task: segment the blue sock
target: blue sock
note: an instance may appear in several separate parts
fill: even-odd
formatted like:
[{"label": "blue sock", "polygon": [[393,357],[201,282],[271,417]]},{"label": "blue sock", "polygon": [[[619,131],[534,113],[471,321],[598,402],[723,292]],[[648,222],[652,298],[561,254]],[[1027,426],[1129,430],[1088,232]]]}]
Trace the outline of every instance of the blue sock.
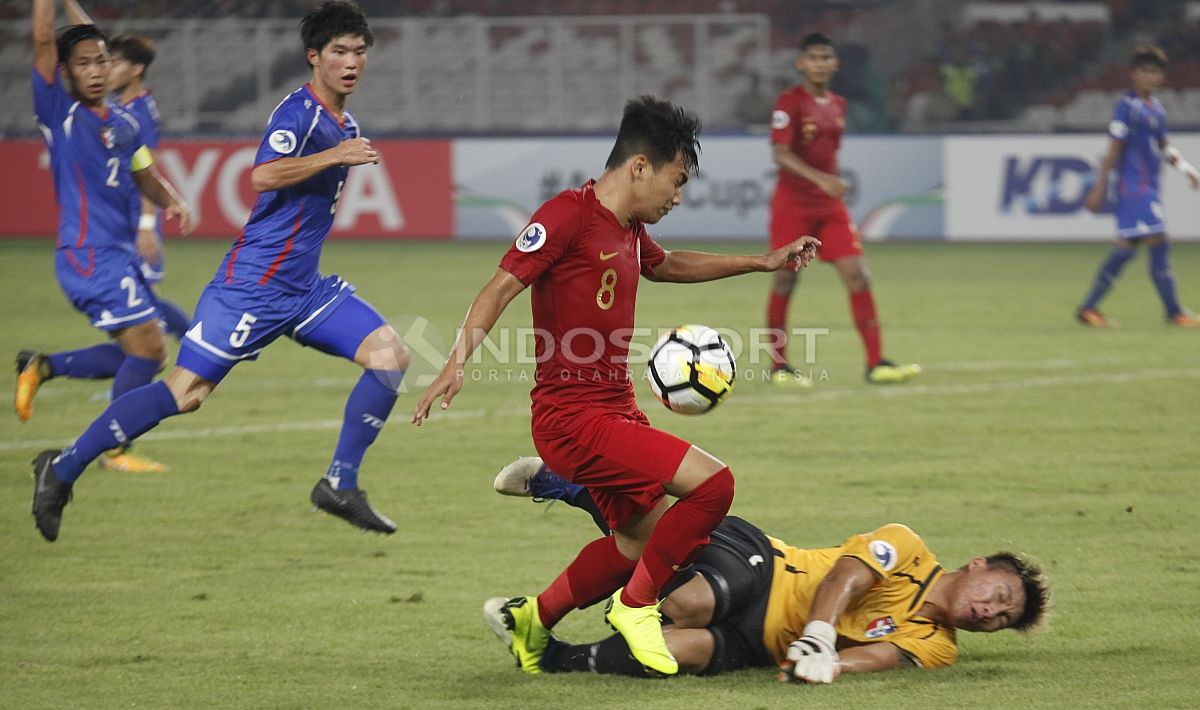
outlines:
[{"label": "blue sock", "polygon": [[111,390],[113,400],[134,389],[150,383],[160,368],[160,361],[132,355],[127,355],[123,363],[114,376]]},{"label": "blue sock", "polygon": [[126,357],[117,344],[110,342],[76,350],[50,354],[46,356],[50,371],[48,379],[61,376],[85,379],[111,379],[117,372]]},{"label": "blue sock", "polygon": [[1090,292],[1082,305],[1083,308],[1095,308],[1100,301],[1107,293],[1125,266],[1136,254],[1136,250],[1131,248],[1116,247],[1108,256],[1101,266],[1096,276]]},{"label": "blue sock", "polygon": [[397,399],[397,389],[403,376],[403,371],[387,371],[365,370],[348,397],[345,409],[343,425],[331,464],[326,475],[336,490],[347,490],[357,487],[357,474],[366,450],[375,440],[388,417]]},{"label": "blue sock", "polygon": [[105,451],[126,445],[158,424],[161,420],[179,413],[177,404],[165,382],[160,381],[133,390],[113,401],[100,417],[93,421],[83,434],[54,461],[53,468],[58,478],[65,482],[74,482],[82,473],[88,464]]},{"label": "blue sock", "polygon": [[177,340],[182,340],[190,324],[190,318],[185,311],[173,302],[159,299],[157,303],[158,311],[164,325],[164,330]]},{"label": "blue sock", "polygon": [[1181,313],[1182,309],[1178,302],[1175,283],[1169,262],[1169,244],[1165,241],[1149,247],[1149,269],[1151,277],[1166,311],[1167,318],[1172,318]]}]

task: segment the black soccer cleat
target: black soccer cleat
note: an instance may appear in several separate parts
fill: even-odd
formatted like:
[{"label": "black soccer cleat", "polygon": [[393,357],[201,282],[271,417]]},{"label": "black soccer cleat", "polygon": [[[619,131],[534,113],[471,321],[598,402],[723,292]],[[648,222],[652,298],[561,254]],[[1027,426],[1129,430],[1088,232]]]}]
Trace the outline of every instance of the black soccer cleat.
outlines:
[{"label": "black soccer cleat", "polygon": [[341,518],[353,525],[365,530],[391,534],[397,529],[393,522],[376,511],[368,502],[366,492],[360,488],[345,490],[335,490],[326,478],[322,478],[312,490],[311,501],[317,509]]},{"label": "black soccer cleat", "polygon": [[61,481],[53,471],[52,461],[59,456],[61,450],[47,450],[42,452],[32,461],[34,470],[35,486],[32,509],[37,529],[46,540],[52,542],[57,539],[64,507],[71,500],[73,484]]}]

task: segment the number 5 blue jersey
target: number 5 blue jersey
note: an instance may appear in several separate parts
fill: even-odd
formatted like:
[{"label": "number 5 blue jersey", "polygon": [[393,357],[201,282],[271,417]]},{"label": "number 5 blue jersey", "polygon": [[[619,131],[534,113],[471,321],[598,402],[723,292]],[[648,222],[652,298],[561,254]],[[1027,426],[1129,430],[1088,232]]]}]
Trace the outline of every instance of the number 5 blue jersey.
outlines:
[{"label": "number 5 blue jersey", "polygon": [[[214,282],[267,285],[285,292],[298,293],[310,290],[319,279],[318,265],[322,244],[333,222],[337,201],[349,167],[338,166],[326,169],[297,184],[278,190],[260,193],[243,230],[218,269]],[[255,160],[255,167],[284,157],[302,157],[322,152],[359,135],[359,125],[347,111],[341,120],[320,102],[307,84],[286,97],[273,111]]]},{"label": "number 5 blue jersey", "polygon": [[1117,102],[1109,129],[1111,139],[1125,143],[1117,167],[1118,180],[1117,187],[1119,197],[1157,197],[1159,172],[1161,164],[1160,145],[1167,137],[1167,126],[1165,110],[1160,100],[1154,96],[1146,101],[1130,90]]},{"label": "number 5 blue jersey", "polygon": [[105,101],[100,112],[90,109],[72,97],[63,87],[60,73],[48,84],[35,69],[33,73],[33,92],[36,117],[48,147],[59,209],[58,249],[67,251],[67,260],[85,276],[90,272],[97,248],[120,248],[132,254],[136,220],[132,219],[128,204],[140,194],[131,172],[134,155],[143,145],[140,124],[129,113],[110,101]]}]

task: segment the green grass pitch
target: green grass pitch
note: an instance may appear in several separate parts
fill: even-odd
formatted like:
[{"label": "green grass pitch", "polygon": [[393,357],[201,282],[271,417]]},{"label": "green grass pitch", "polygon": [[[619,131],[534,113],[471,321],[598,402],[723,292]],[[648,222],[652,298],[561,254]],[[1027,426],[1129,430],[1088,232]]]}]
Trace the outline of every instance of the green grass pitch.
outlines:
[{"label": "green grass pitch", "polygon": [[[944,671],[848,676],[827,687],[778,686],[769,670],[655,682],[585,675],[525,677],[481,621],[480,605],[487,596],[538,593],[594,534],[587,516],[562,504],[549,507],[493,494],[491,479],[501,465],[532,450],[528,432],[528,368],[483,361],[447,415],[418,429],[407,423],[417,396],[407,391],[365,463],[361,480],[375,504],[401,527],[393,537],[368,536],[311,511],[307,493],[327,465],[355,367],[283,340],[234,372],[198,413],[168,421],[143,440],[140,450],[173,465],[169,474],[136,476],[91,469],[77,486],[57,544],[44,543],[31,524],[29,461],[39,449],[65,443],[102,410],[107,383],[63,380],[46,384],[31,423],[0,416],[0,708],[257,707],[679,708],[856,707],[1194,707],[1200,577],[1196,417],[1200,391],[1200,333],[1167,328],[1141,259],[1131,265],[1104,307],[1124,327],[1104,332],[1079,327],[1071,315],[1107,247],[1103,245],[871,245],[869,254],[888,356],[926,367],[918,382],[894,388],[872,388],[862,382],[861,350],[842,288],[829,267],[813,266],[792,304],[794,325],[830,330],[817,340],[814,365],[827,376],[812,392],[782,392],[746,378],[714,413],[694,419],[671,414],[637,389],[653,422],[702,446],[730,464],[739,484],[733,511],[795,545],[824,546],[892,520],[916,529],[947,566],[1002,548],[1028,552],[1045,562],[1058,600],[1049,630],[1031,640],[1012,633],[960,636],[961,662]],[[503,251],[503,245],[336,243],[327,246],[322,268],[354,282],[362,295],[401,327],[427,318],[426,339],[447,341]],[[52,350],[91,345],[98,337],[64,299],[53,279],[49,242],[0,243],[0,355],[31,346]],[[690,321],[745,331],[762,323],[768,278],[754,275],[706,285],[641,284],[638,323],[655,329]],[[216,266],[227,243],[171,241],[165,292],[189,307]],[[1200,308],[1200,245],[1179,245],[1173,254],[1183,300]],[[607,636],[598,608],[572,614],[558,630],[569,641]],[[530,326],[528,298],[520,296],[500,325]]]}]

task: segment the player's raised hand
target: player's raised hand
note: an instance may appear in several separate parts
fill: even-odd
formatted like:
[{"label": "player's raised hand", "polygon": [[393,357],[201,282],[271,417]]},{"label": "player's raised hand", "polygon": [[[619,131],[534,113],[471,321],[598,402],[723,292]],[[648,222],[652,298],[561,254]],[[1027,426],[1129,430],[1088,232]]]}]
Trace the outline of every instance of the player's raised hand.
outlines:
[{"label": "player's raised hand", "polygon": [[448,365],[439,374],[435,380],[424,392],[416,407],[411,422],[420,427],[424,420],[428,418],[432,405],[438,397],[442,398],[440,408],[443,412],[449,408],[453,399],[462,388],[464,380],[464,371],[460,368]]},{"label": "player's raised hand", "polygon": [[836,648],[836,633],[832,625],[826,622],[814,620],[808,623],[805,627],[803,636],[789,645],[786,656],[787,662],[783,668],[790,671],[791,678],[809,683],[831,683],[838,675],[840,670]]},{"label": "player's raised hand", "polygon": [[174,201],[162,211],[164,220],[169,220],[178,218],[180,223],[180,231],[183,236],[189,236],[192,232],[195,226],[193,220],[191,210],[185,202]]},{"label": "player's raised hand", "polygon": [[336,148],[339,163],[346,166],[352,166],[370,163],[377,164],[379,160],[379,153],[371,147],[369,139],[362,137],[342,141]]}]

